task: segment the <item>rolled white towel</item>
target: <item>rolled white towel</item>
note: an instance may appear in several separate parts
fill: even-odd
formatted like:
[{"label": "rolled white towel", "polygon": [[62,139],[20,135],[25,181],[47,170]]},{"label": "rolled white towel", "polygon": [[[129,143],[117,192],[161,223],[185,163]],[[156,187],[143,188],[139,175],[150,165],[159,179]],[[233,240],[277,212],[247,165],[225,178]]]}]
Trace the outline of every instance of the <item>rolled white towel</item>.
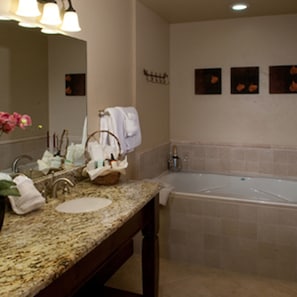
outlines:
[{"label": "rolled white towel", "polygon": [[163,206],[166,206],[168,202],[170,194],[174,189],[174,187],[168,183],[163,182],[163,181],[158,178],[153,178],[152,181],[157,182],[158,182],[160,186],[159,197],[159,204]]},{"label": "rolled white towel", "polygon": [[172,192],[173,188],[174,187],[166,186],[162,188],[159,193],[159,204],[165,206],[166,206],[171,192]]},{"label": "rolled white towel", "polygon": [[8,198],[10,202],[12,208],[15,213],[21,215],[28,213],[41,207],[45,204],[45,199],[41,194],[36,188],[34,185],[33,181],[27,177],[23,175],[19,175],[13,180],[16,184],[18,191],[19,189],[20,196],[8,196]]}]

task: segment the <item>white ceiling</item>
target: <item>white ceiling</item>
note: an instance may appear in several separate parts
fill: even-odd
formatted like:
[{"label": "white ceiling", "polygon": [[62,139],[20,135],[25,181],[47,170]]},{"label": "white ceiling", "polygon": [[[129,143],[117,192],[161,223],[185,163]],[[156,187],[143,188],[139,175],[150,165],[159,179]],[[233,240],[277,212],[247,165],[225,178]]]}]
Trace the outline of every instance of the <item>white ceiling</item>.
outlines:
[{"label": "white ceiling", "polygon": [[[176,23],[200,21],[220,19],[243,17],[264,16],[270,15],[293,14],[297,14],[297,0],[230,0],[138,0],[146,6],[154,11],[159,15],[170,23]],[[231,4],[236,2],[247,3],[249,7],[245,12],[233,12],[230,8]]]}]

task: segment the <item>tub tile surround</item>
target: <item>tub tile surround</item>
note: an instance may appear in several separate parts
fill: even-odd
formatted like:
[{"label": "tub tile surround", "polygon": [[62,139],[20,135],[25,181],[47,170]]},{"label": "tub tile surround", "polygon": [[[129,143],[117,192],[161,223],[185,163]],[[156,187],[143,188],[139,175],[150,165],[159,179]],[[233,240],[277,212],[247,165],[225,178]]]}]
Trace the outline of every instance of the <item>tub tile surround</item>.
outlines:
[{"label": "tub tile surround", "polygon": [[152,149],[141,152],[136,155],[136,174],[137,178],[141,179],[146,178],[153,178],[159,175],[168,169],[167,161],[169,157],[170,146],[169,142],[158,146]]},{"label": "tub tile surround", "polygon": [[[297,208],[282,207],[259,205],[254,203],[230,202],[201,198],[182,197],[176,194],[171,194],[167,207],[161,207],[160,216],[160,253],[162,257],[171,260],[207,266],[232,271],[248,273],[255,275],[297,281]],[[247,146],[181,143],[176,142],[166,144],[145,152],[138,154],[138,178],[153,178],[167,170],[167,161],[173,145],[177,146],[178,154],[182,161],[182,171],[218,173],[237,175],[275,177],[297,179],[297,149],[289,147]]]},{"label": "tub tile surround", "polygon": [[286,178],[293,179],[297,179],[297,148],[287,147],[258,146],[236,145],[198,144],[178,142],[162,144],[153,148],[136,154],[136,177],[140,179],[145,178],[153,178],[161,174],[168,169],[167,163],[173,145],[177,145],[177,150],[182,163],[182,171],[217,173],[240,175],[272,177]]},{"label": "tub tile surround", "polygon": [[215,200],[207,198],[186,198],[177,194],[172,194],[167,206],[161,209],[161,226],[160,237],[161,257],[181,262],[203,265],[226,270],[253,274],[260,276],[297,281],[297,209],[292,209],[285,207],[279,207],[229,201]]},{"label": "tub tile surround", "polygon": [[180,143],[176,142],[171,144],[171,148],[173,145],[177,145],[178,154],[182,161],[182,171],[185,171],[219,173],[241,175],[243,174],[253,176],[279,177],[284,178],[297,179],[297,148],[287,147],[258,146],[236,145],[197,144],[187,143]]}]

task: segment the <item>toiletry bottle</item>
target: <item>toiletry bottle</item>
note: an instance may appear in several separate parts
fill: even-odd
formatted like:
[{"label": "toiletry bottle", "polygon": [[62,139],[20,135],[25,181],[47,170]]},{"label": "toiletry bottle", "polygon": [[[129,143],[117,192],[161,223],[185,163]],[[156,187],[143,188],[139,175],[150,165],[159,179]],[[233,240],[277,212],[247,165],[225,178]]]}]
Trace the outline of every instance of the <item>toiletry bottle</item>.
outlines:
[{"label": "toiletry bottle", "polygon": [[173,171],[174,170],[179,170],[180,168],[180,163],[179,158],[177,154],[177,150],[176,146],[173,146],[172,162]]}]

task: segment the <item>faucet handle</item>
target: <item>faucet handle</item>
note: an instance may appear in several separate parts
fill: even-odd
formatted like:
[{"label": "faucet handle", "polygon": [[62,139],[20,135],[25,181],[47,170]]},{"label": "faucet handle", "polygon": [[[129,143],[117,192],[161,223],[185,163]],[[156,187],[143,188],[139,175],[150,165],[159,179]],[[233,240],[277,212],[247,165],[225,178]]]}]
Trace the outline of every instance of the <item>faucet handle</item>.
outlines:
[{"label": "faucet handle", "polygon": [[62,193],[65,194],[69,194],[70,192],[70,188],[68,183],[66,182],[64,182],[63,185]]},{"label": "faucet handle", "polygon": [[52,185],[52,196],[53,198],[57,198],[57,195],[58,185],[61,183],[63,186],[62,190],[63,194],[68,193],[70,193],[70,187],[74,187],[74,183],[70,180],[67,178],[63,177],[55,180]]}]

